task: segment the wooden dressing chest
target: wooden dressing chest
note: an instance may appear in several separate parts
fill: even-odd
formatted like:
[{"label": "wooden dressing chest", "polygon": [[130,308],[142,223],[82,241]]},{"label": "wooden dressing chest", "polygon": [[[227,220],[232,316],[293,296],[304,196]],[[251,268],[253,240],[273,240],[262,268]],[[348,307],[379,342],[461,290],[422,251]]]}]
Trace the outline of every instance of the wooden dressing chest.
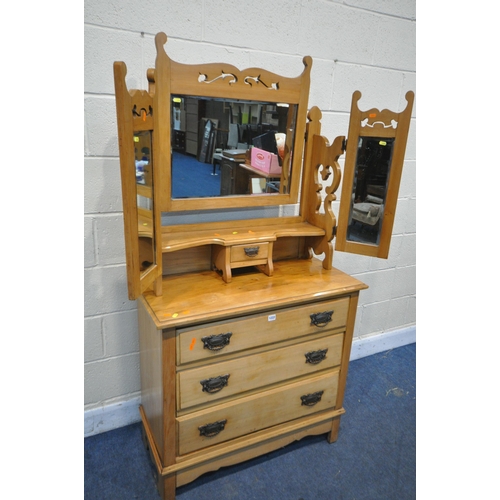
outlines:
[{"label": "wooden dressing chest", "polygon": [[325,270],[318,259],[282,261],[276,263],[273,276],[246,271],[235,277],[231,283],[225,283],[213,272],[192,273],[169,277],[161,297],[146,292],[138,301],[140,332],[142,397],[142,416],[147,444],[157,468],[159,485],[164,498],[174,498],[175,488],[193,480],[203,473],[266,453],[307,435],[327,433],[329,442],[335,441],[338,433],[344,393],[359,291],[367,285],[335,269]]},{"label": "wooden dressing chest", "polygon": [[[208,472],[255,457],[312,434],[327,433],[329,442],[337,440],[359,293],[367,285],[333,267],[333,238],[337,249],[375,257],[387,257],[414,93],[407,93],[408,106],[403,113],[357,109],[360,91],[353,94],[348,141],[340,135],[330,144],[321,134],[321,110],[307,107],[312,57],[303,57],[304,72],[292,79],[258,68],[240,70],[226,63],[187,65],[171,60],[164,51],[167,35],[158,32],[155,39],[157,54],[155,67],[147,70],[148,90],[127,89],[125,63],[114,62],[114,69],[129,300],[138,300],[141,368],[141,412],[145,442],[156,468],[160,493],[164,499],[175,499],[175,489]],[[249,171],[260,166],[251,162],[265,146],[263,157],[273,161],[272,186],[249,191],[247,177],[238,190],[222,167],[218,185],[213,165],[195,159],[195,151],[179,146],[178,136],[191,115],[213,127],[204,127],[202,158],[209,158],[211,149],[226,151],[224,131],[238,129],[238,145],[247,147],[245,157],[231,163]],[[338,158],[346,152],[339,225],[332,208],[342,176]],[[362,209],[373,215],[361,217]]]}]

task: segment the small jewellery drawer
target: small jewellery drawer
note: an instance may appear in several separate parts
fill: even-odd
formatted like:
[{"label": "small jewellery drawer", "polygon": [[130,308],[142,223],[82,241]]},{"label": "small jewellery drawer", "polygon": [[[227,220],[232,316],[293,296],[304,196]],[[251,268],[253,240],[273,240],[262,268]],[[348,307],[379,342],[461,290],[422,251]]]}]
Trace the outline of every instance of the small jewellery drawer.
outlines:
[{"label": "small jewellery drawer", "polygon": [[266,243],[262,243],[243,245],[235,245],[231,247],[230,261],[233,268],[233,264],[240,262],[249,264],[254,261],[263,259],[267,259],[269,251],[269,242],[264,242]]},{"label": "small jewellery drawer", "polygon": [[181,455],[229,440],[320,411],[334,408],[336,403],[338,380],[338,368],[323,375],[310,377],[305,380],[215,406],[209,409],[191,413],[177,418],[179,441],[179,451]]},{"label": "small jewellery drawer", "polygon": [[294,378],[306,375],[340,365],[344,334],[338,334],[269,351],[226,361],[223,361],[198,368],[185,370],[178,373],[178,409],[182,410],[201,403],[216,402],[223,398]]},{"label": "small jewellery drawer", "polygon": [[230,353],[324,331],[345,326],[349,305],[349,297],[329,301],[319,302],[301,306],[275,310],[267,313],[249,316],[234,320],[210,323],[205,326],[179,329],[178,334],[177,365],[204,359],[211,359],[215,356]]}]

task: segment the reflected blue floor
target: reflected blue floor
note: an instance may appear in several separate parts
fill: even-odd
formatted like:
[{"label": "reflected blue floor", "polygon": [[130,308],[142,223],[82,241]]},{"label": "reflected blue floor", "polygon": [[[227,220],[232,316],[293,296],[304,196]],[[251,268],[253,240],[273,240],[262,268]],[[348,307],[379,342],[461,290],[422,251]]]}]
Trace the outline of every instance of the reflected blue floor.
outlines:
[{"label": "reflected blue floor", "polygon": [[219,175],[213,175],[213,165],[210,163],[204,163],[200,162],[193,156],[173,151],[172,156],[172,194],[173,198],[209,197],[220,195],[220,169],[215,172]]},{"label": "reflected blue floor", "polygon": [[[325,435],[307,437],[284,448],[247,462],[205,474],[191,483],[177,489],[176,498],[180,500],[408,500],[416,499],[416,344],[411,344],[350,362],[344,405],[346,413],[341,420],[339,437],[336,443],[328,444]],[[85,439],[85,500],[158,500],[149,457],[142,443],[140,423]]]}]

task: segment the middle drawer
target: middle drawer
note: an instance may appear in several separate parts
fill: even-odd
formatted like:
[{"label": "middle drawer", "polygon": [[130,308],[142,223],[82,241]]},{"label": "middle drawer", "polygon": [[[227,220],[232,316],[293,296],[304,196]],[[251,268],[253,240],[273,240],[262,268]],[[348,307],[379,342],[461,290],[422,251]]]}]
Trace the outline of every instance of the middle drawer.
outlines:
[{"label": "middle drawer", "polygon": [[183,410],[193,406],[205,403],[215,402],[223,398],[316,372],[340,365],[344,335],[340,333],[318,339],[239,358],[207,365],[202,367],[182,371],[177,374],[178,394],[177,406],[178,410]]}]

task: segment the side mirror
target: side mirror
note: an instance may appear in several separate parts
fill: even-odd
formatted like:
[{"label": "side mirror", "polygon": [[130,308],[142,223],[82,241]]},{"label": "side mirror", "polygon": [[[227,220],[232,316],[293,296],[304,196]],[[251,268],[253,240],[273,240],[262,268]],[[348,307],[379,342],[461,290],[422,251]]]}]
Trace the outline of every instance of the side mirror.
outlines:
[{"label": "side mirror", "polygon": [[414,93],[410,90],[406,95],[407,105],[403,112],[397,113],[385,109],[381,111],[374,108],[362,112],[358,107],[358,102],[361,97],[361,92],[357,91],[353,93],[348,135],[338,224],[335,249],[340,251],[382,258],[388,257],[403,165],[414,98]]}]

